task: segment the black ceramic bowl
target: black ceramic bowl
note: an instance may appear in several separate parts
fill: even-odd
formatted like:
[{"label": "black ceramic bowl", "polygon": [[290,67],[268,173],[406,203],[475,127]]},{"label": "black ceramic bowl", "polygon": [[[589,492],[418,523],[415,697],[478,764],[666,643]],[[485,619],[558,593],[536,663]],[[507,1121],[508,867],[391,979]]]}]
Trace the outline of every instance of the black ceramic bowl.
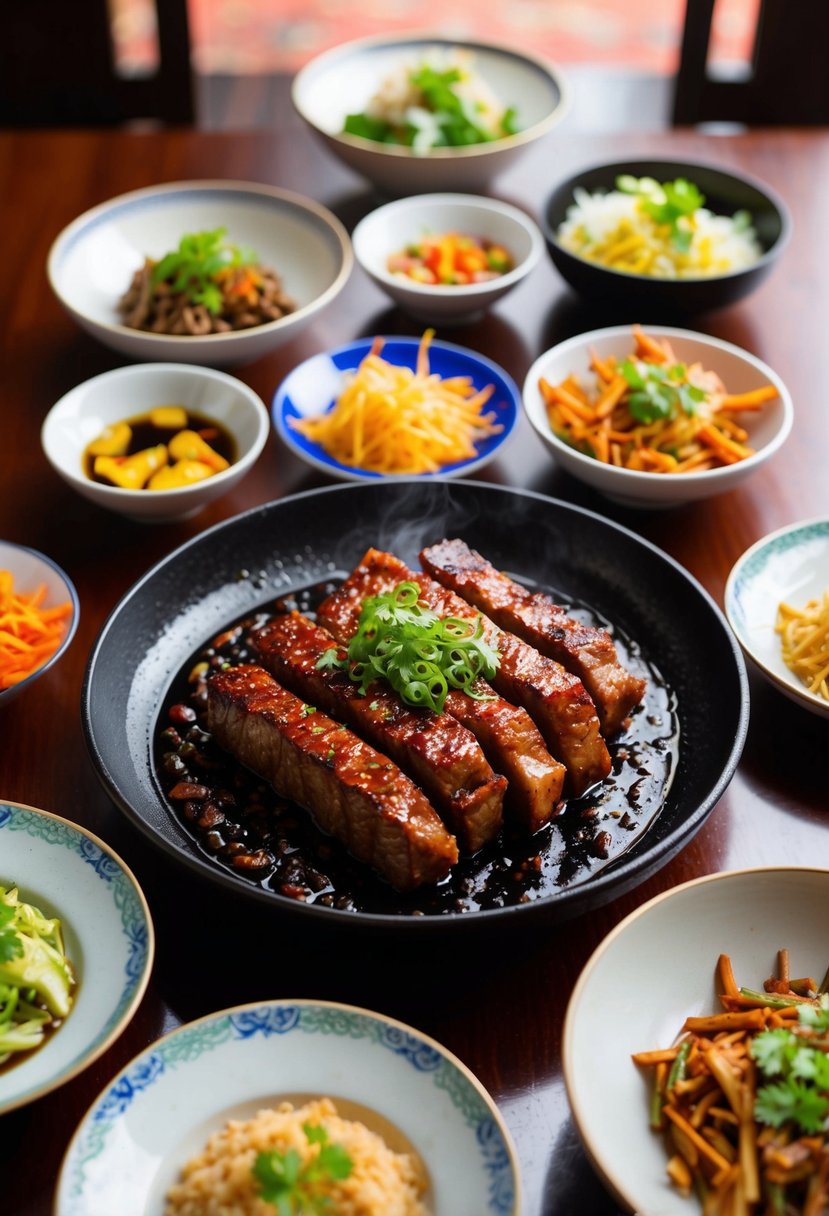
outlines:
[{"label": "black ceramic bowl", "polygon": [[[742,175],[738,176],[716,166],[665,160],[637,160],[603,164],[581,171],[558,185],[547,200],[542,216],[542,226],[550,257],[561,274],[578,293],[597,303],[624,305],[628,316],[651,321],[667,316],[680,316],[711,311],[734,303],[756,289],[766,279],[788,240],[791,224],[786,205],[765,185]],[[613,191],[617,177],[624,174],[667,182],[682,177],[694,183],[706,198],[705,206],[716,214],[731,215],[740,210],[749,211],[763,251],[762,257],[750,267],[727,274],[697,279],[667,280],[613,270],[575,255],[562,246],[556,234],[574,200],[576,187],[592,193]]]},{"label": "black ceramic bowl", "polygon": [[[717,606],[685,570],[650,543],[595,514],[536,494],[476,483],[406,481],[338,487],[301,494],[262,506],[203,532],[155,566],[124,597],[105,624],[90,655],[82,697],[82,714],[89,749],[105,789],[127,817],[175,862],[204,876],[220,892],[234,892],[311,924],[357,929],[372,927],[415,936],[526,923],[527,918],[563,919],[605,903],[650,876],[691,838],[714,807],[734,773],[743,745],[748,719],[747,679],[739,648]],[[416,915],[394,906],[394,897],[360,876],[370,906],[352,910],[289,898],[269,881],[254,883],[204,850],[164,796],[151,755],[163,705],[177,669],[189,670],[194,651],[239,617],[257,612],[275,598],[342,577],[358,563],[369,545],[389,549],[416,567],[420,548],[444,536],[462,536],[499,566],[610,623],[649,676],[649,703],[637,715],[661,737],[648,751],[625,736],[622,743],[640,792],[645,764],[669,753],[662,743],[676,721],[667,781],[647,808],[639,791],[623,817],[617,797],[602,807],[601,792],[593,794],[593,811],[575,809],[576,854],[571,854],[559,820],[518,846],[539,857],[542,868],[525,901],[499,907],[498,891],[485,907],[459,912],[454,903]],[[609,844],[584,855],[584,834],[598,825]],[[473,882],[493,860],[483,852],[471,861]]]}]

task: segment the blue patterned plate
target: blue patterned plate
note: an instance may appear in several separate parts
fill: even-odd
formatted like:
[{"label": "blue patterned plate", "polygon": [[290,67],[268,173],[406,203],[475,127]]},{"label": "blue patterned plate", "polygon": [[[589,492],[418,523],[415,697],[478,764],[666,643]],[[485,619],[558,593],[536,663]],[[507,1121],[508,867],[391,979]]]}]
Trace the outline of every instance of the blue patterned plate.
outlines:
[{"label": "blue patterned plate", "polygon": [[780,636],[774,631],[780,601],[800,609],[811,599],[821,600],[829,585],[829,518],[796,523],[772,533],[755,543],[736,561],[727,581],[724,604],[728,620],[744,651],[770,683],[791,699],[818,715],[829,717],[829,702],[807,688],[783,661]]},{"label": "blue patterned plate", "polygon": [[38,1049],[0,1073],[0,1114],[23,1105],[64,1084],[103,1053],[124,1029],[138,1007],[149,977],[154,951],[154,935],[148,907],[135,878],[117,855],[100,839],[68,821],[50,813],[16,803],[0,802],[0,886],[18,885],[23,899],[61,920],[67,954],[79,979],[74,1005],[64,1023]]},{"label": "blue patterned plate", "polygon": [[[356,369],[372,348],[372,339],[361,339],[340,348],[313,356],[295,368],[281,384],[272,400],[272,418],[281,440],[296,456],[333,477],[345,480],[400,480],[399,476],[389,476],[363,468],[345,465],[331,456],[319,445],[294,429],[291,421],[328,411],[345,386],[345,374]],[[493,383],[495,390],[484,410],[495,414],[501,431],[478,442],[474,457],[442,466],[436,474],[420,474],[422,478],[451,477],[471,474],[490,462],[513,432],[520,410],[521,397],[516,384],[497,364],[469,349],[441,341],[433,341],[429,347],[429,371],[443,378],[467,376],[478,391]],[[389,363],[414,369],[421,339],[409,337],[384,338],[381,354]]]},{"label": "blue patterned plate", "polygon": [[298,1000],[284,1000],[226,1009],[179,1028],[136,1057],[100,1095],[85,1116],[69,1146],[58,1184],[53,1216],[162,1216],[165,1195],[186,1160],[201,1150],[211,1132],[231,1118],[246,1118],[286,1097],[317,1094],[367,1109],[391,1124],[418,1153],[428,1169],[434,1212],[451,1216],[519,1216],[520,1182],[514,1149],[508,1131],[492,1099],[465,1066],[433,1040],[410,1027],[379,1014],[335,1003]]}]

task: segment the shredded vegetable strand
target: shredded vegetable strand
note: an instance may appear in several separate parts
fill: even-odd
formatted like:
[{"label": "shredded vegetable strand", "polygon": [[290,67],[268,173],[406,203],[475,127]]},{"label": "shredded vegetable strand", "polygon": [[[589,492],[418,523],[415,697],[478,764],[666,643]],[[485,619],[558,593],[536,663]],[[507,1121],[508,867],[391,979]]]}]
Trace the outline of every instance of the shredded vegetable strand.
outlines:
[{"label": "shredded vegetable strand", "polygon": [[666,1173],[684,1195],[696,1190],[705,1216],[821,1216],[829,1207],[829,998],[820,995],[814,978],[790,979],[787,952],[779,952],[777,976],[765,981],[763,992],[737,987],[729,957],[721,954],[717,967],[725,1013],[686,1019],[679,1042],[673,1048],[635,1053],[633,1061],[653,1075],[649,1115],[653,1129],[664,1133],[669,1157]]},{"label": "shredded vegetable strand", "polygon": [[829,589],[821,599],[812,599],[801,609],[784,602],[779,605],[776,632],[781,636],[782,656],[786,664],[808,689],[825,700],[829,700]]},{"label": "shredded vegetable strand", "polygon": [[65,636],[73,606],[68,602],[49,608],[41,608],[46,596],[46,585],[40,585],[31,593],[15,592],[13,575],[8,570],[0,570],[0,690],[7,689],[26,679],[54,654]]},{"label": "shredded vegetable strand", "polygon": [[346,466],[363,468],[383,474],[410,474],[433,473],[450,464],[475,457],[479,441],[503,431],[494,412],[482,412],[494,391],[493,384],[477,390],[467,376],[443,379],[429,371],[429,347],[434,334],[428,329],[421,340],[414,370],[386,362],[380,355],[382,338],[375,338],[371,349],[329,411],[321,415],[291,421],[291,426]]},{"label": "shredded vegetable strand", "polygon": [[761,409],[764,404],[778,395],[773,385],[765,385],[746,393],[729,395],[718,377],[697,364],[687,366],[678,361],[669,343],[646,334],[639,325],[632,329],[635,346],[631,357],[619,363],[611,356],[601,361],[594,352],[590,364],[598,380],[593,398],[572,375],[556,386],[542,378],[539,385],[551,427],[558,437],[577,450],[600,461],[633,470],[666,473],[698,472],[735,463],[753,455],[746,430],[731,416]]}]

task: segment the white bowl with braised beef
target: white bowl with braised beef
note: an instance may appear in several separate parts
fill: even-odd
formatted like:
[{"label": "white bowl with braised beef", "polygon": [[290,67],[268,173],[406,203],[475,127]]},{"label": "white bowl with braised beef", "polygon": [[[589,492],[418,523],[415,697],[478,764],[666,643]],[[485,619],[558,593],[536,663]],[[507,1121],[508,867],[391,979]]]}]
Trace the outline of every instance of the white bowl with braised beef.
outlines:
[{"label": "white bowl with braised beef", "polygon": [[[365,38],[342,44],[317,56],[296,75],[291,89],[294,108],[334,156],[391,197],[442,190],[480,191],[558,123],[567,110],[567,86],[556,66],[529,52],[479,41],[459,40],[422,33]],[[439,108],[438,97],[452,110]],[[448,101],[445,85],[455,96]]]},{"label": "white bowl with braised beef", "polygon": [[268,414],[259,396],[243,382],[219,370],[172,363],[130,365],[98,375],[70,390],[51,408],[42,425],[41,442],[46,456],[56,473],[74,490],[98,506],[141,521],[160,522],[190,516],[229,491],[247,474],[261,453],[269,434]]},{"label": "white bowl with braised beef", "polygon": [[354,262],[348,235],[339,220],[326,208],[309,198],[265,184],[228,181],[189,181],[155,186],[118,196],[80,215],[55,240],[48,255],[47,271],[50,283],[62,305],[81,327],[104,344],[132,358],[224,365],[255,360],[297,334],[344,286]]}]

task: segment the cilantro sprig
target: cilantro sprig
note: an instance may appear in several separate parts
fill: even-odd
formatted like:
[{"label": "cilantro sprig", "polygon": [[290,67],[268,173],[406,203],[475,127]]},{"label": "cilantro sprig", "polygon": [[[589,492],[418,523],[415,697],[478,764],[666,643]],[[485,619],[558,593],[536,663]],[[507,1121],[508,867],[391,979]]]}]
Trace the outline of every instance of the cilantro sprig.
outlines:
[{"label": "cilantro sprig", "polygon": [[252,1173],[258,1185],[260,1198],[275,1207],[278,1216],[310,1216],[329,1212],[331,1199],[326,1193],[331,1182],[346,1180],[354,1169],[352,1159],[342,1146],[330,1143],[325,1127],[305,1122],[302,1126],[308,1143],[319,1146],[318,1152],[305,1162],[295,1149],[265,1151],[258,1153],[252,1167]]},{"label": "cilantro sprig", "polygon": [[625,193],[636,195],[643,211],[657,223],[669,226],[672,243],[681,252],[688,252],[693,238],[693,228],[689,221],[696,211],[704,205],[705,197],[695,184],[683,178],[661,184],[650,177],[637,178],[631,175],[620,175],[616,180],[616,188]]},{"label": "cilantro sprig", "polygon": [[480,614],[474,622],[451,617],[441,618],[420,601],[420,590],[416,583],[404,580],[390,592],[364,599],[356,633],[349,643],[345,659],[333,648],[323,653],[317,664],[318,669],[345,670],[364,694],[376,679],[385,679],[409,705],[441,713],[450,687],[459,689],[478,699],[486,699],[475,687],[478,677],[493,678],[500,661],[499,653],[486,641]]},{"label": "cilantro sprig", "polygon": [[225,240],[227,228],[221,227],[214,230],[183,235],[176,249],[168,253],[152,268],[152,284],[166,283],[174,294],[186,293],[194,304],[202,304],[212,315],[217,315],[222,309],[222,292],[215,278],[222,271],[251,265],[258,262],[257,254],[251,248],[234,244]]},{"label": "cilantro sprig", "polygon": [[759,1071],[769,1082],[758,1087],[755,1103],[755,1119],[776,1128],[792,1122],[803,1132],[809,1134],[829,1130],[829,1016],[829,998],[822,996],[819,1006],[803,1005],[798,1008],[798,1026],[764,1031],[753,1039],[750,1049]]},{"label": "cilantro sprig", "polygon": [[627,398],[630,413],[639,422],[645,425],[677,416],[681,412],[691,416],[697,412],[697,406],[706,399],[705,391],[688,382],[686,365],[679,363],[667,366],[633,359],[625,359],[619,369],[631,390]]}]

